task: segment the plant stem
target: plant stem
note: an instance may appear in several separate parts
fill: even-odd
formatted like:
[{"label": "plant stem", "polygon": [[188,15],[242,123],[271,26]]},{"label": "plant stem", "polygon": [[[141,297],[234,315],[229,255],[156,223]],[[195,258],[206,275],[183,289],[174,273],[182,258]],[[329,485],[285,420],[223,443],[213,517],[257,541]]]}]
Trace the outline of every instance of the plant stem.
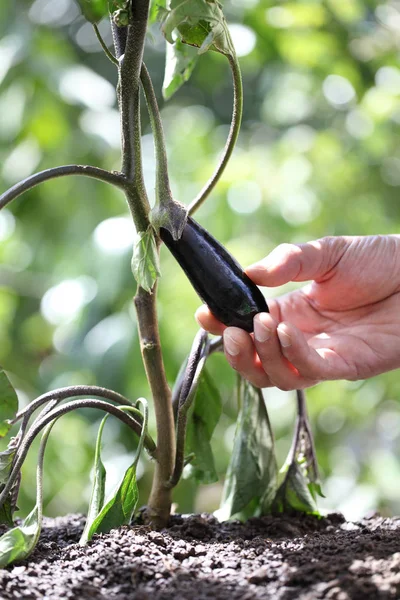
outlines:
[{"label": "plant stem", "polygon": [[214,188],[220,178],[226,167],[234,149],[239,133],[241,124],[243,109],[243,87],[240,66],[236,55],[227,55],[231,68],[233,80],[234,96],[234,100],[232,117],[230,130],[224,150],[220,161],[214,173],[197,196],[191,203],[188,211],[191,216],[203,203]]},{"label": "plant stem", "polygon": [[98,26],[94,22],[93,26],[96,36],[103,50],[107,57],[114,65],[119,66],[119,62],[117,58],[111,53],[103,39],[99,30]]},{"label": "plant stem", "polygon": [[168,171],[168,165],[163,128],[157,101],[152,82],[148,70],[143,62],[140,75],[144,93],[148,107],[150,119],[154,137],[156,160],[156,193],[161,197],[172,197],[169,180]]},{"label": "plant stem", "polygon": [[171,503],[171,491],[167,485],[174,469],[175,457],[174,422],[171,399],[171,393],[166,379],[161,348],[156,308],[156,285],[152,294],[147,293],[144,289],[139,287],[134,300],[137,313],[142,356],[153,399],[155,411],[157,432],[157,459],[152,488],[145,517],[152,525],[158,528],[165,526],[169,518]]},{"label": "plant stem", "polygon": [[68,165],[51,168],[30,176],[12,187],[0,196],[0,210],[23,193],[33,188],[39,184],[49,180],[64,176],[75,175],[81,175],[91,177],[121,188],[126,188],[126,181],[124,177],[121,173],[112,172],[92,166],[74,165]]},{"label": "plant stem", "polygon": [[[140,89],[140,75],[142,68],[143,51],[148,18],[149,0],[136,0],[132,4],[132,21],[127,29],[113,26],[113,33],[119,64],[118,98],[121,115],[122,141],[122,171],[130,184],[125,193],[138,232],[146,232],[151,225],[149,218],[150,208],[144,184],[141,154],[141,132],[139,95]],[[166,379],[160,342],[156,309],[156,284],[150,294],[139,286],[134,300],[137,313],[142,356],[154,403],[157,427],[157,457],[152,489],[145,518],[155,527],[164,527],[169,519],[171,503],[171,491],[166,487],[173,470],[175,457],[174,434],[174,425],[171,401],[171,393]]]},{"label": "plant stem", "polygon": [[185,379],[183,382],[179,399],[179,403],[177,419],[176,448],[176,457],[174,471],[169,483],[169,487],[175,487],[178,483],[181,477],[185,463],[185,457],[184,452],[185,446],[188,412],[195,398],[196,393],[201,374],[205,366],[208,355],[209,346],[208,343],[208,334],[201,329],[194,341],[191,352],[189,356]]},{"label": "plant stem", "polygon": [[[2,506],[14,484],[31,445],[36,437],[45,426],[55,419],[57,419],[67,413],[80,408],[97,408],[115,416],[120,420],[126,424],[140,437],[142,432],[142,425],[117,407],[100,400],[86,399],[80,400],[72,401],[48,413],[42,418],[37,420],[31,427],[18,450],[17,457],[9,477],[0,495],[0,507]],[[158,459],[158,450],[150,436],[146,435],[145,442],[146,449],[153,458]]]}]

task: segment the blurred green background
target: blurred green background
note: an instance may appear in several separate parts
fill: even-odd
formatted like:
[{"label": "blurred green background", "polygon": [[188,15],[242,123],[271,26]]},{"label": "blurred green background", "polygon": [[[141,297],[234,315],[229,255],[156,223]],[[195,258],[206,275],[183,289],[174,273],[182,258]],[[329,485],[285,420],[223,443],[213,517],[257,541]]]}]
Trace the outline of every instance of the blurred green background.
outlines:
[{"label": "blurred green background", "polygon": [[[391,233],[400,232],[400,76],[399,63],[400,3],[344,0],[280,2],[249,0],[226,0],[225,10],[243,70],[245,102],[243,127],[233,159],[216,190],[196,216],[244,265],[261,258],[281,242],[301,242],[327,235]],[[52,388],[78,383],[108,386],[133,398],[149,395],[141,361],[132,299],[136,286],[130,271],[132,225],[122,194],[106,185],[86,178],[64,178],[33,189],[0,213],[0,361],[18,390],[21,404]],[[0,11],[0,191],[37,170],[69,163],[93,164],[110,169],[120,168],[119,121],[115,99],[116,68],[103,56],[91,28],[80,15],[75,0],[1,0]],[[321,507],[341,510],[352,520],[375,508],[388,515],[400,513],[400,376],[394,372],[368,381],[324,383],[308,391],[309,407],[326,495]],[[190,81],[167,104],[160,100],[166,133],[174,196],[188,204],[210,175],[227,137],[232,105],[232,85],[227,60],[211,52],[201,58]],[[87,509],[95,437],[101,414],[85,411],[65,417],[56,426],[48,449],[45,482],[45,513],[51,516]],[[197,329],[193,314],[200,302],[177,266],[163,248],[159,301],[160,324],[168,379],[172,384]],[[218,505],[222,483],[232,444],[236,411],[233,395],[234,376],[222,356],[213,356],[209,364],[223,395],[224,411],[213,441],[220,483],[198,488],[184,480],[174,494],[179,511],[214,510]],[[294,394],[269,389],[265,394],[275,432],[278,460],[281,465],[289,448],[294,416]],[[106,429],[104,455],[111,488],[132,458],[135,443],[126,429],[110,418]],[[165,43],[154,25],[146,47],[146,60],[159,96],[163,78]],[[34,503],[36,448],[32,449],[25,466],[19,504],[24,515]],[[149,195],[154,196],[153,144],[147,115],[143,111],[143,151]],[[139,468],[141,503],[147,499],[152,466],[144,459]],[[99,25],[106,40],[112,42],[108,22]],[[267,297],[287,290],[266,290]]]}]

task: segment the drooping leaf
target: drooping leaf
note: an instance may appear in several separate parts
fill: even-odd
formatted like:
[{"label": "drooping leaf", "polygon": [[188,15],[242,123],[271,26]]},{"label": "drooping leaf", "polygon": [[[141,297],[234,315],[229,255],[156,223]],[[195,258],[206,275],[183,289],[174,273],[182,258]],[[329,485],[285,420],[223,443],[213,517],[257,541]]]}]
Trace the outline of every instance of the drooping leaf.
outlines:
[{"label": "drooping leaf", "polygon": [[313,514],[319,514],[315,501],[310,491],[305,477],[299,464],[294,460],[289,466],[287,470],[283,481],[279,488],[273,504],[274,511],[281,512],[287,512],[291,510]]},{"label": "drooping leaf", "polygon": [[4,451],[0,453],[0,484],[5,484],[9,477],[12,465],[17,449],[17,447],[11,443],[8,448]]},{"label": "drooping leaf", "polygon": [[[11,494],[5,501],[0,508],[0,524],[4,524],[10,527],[14,526],[13,515],[13,510]],[[1,491],[4,486],[0,486],[0,493]]]},{"label": "drooping leaf", "polygon": [[[0,494],[4,487],[4,486],[8,480],[10,474],[13,461],[18,447],[15,444],[15,438],[12,439],[6,451],[0,452]],[[14,509],[12,495],[13,497],[12,491],[0,507],[0,524],[6,524],[9,526],[13,526],[13,515]]]},{"label": "drooping leaf", "polygon": [[235,52],[221,5],[217,0],[170,0],[168,7],[164,14],[162,30],[168,42],[174,43],[173,33],[175,31],[182,42],[198,47],[200,53],[206,52],[209,48],[224,54],[233,56]]},{"label": "drooping leaf", "polygon": [[101,446],[103,429],[108,416],[108,414],[102,421],[100,425],[96,443],[94,466],[94,475],[91,495],[85,527],[80,540],[80,544],[83,545],[88,541],[90,528],[103,507],[105,495],[106,470],[101,458]]},{"label": "drooping leaf", "polygon": [[307,413],[305,394],[303,390],[297,390],[298,414],[295,430],[295,435],[290,452],[280,472],[281,478],[281,483],[273,503],[273,510],[279,512],[285,512],[293,510],[319,515],[316,503],[317,495],[323,496],[319,479],[317,460],[310,426]]},{"label": "drooping leaf", "polygon": [[139,286],[150,293],[157,279],[160,275],[159,259],[153,229],[150,227],[146,232],[137,232],[135,236],[131,266],[133,274]]},{"label": "drooping leaf", "polygon": [[165,71],[162,90],[163,96],[167,101],[190,77],[197,62],[198,54],[195,49],[183,43],[179,39],[172,45],[167,43]]},{"label": "drooping leaf", "polygon": [[126,471],[122,481],[116,492],[104,507],[93,522],[88,533],[89,541],[95,533],[106,533],[113,529],[125,524],[129,524],[133,516],[138,500],[138,489],[136,479],[136,464],[134,463]]},{"label": "drooping leaf", "polygon": [[97,23],[107,16],[109,12],[109,4],[108,0],[78,0],[82,12],[85,17],[89,22],[93,23]]},{"label": "drooping leaf", "polygon": [[204,483],[211,483],[217,481],[218,477],[215,468],[214,459],[210,442],[215,428],[220,418],[222,410],[222,403],[220,394],[211,377],[205,368],[200,377],[194,402],[191,409],[187,427],[185,450],[187,454],[193,453],[194,457],[190,463],[186,468],[185,472],[188,476],[192,476],[198,481]]},{"label": "drooping leaf", "polygon": [[41,529],[41,511],[36,504],[31,513],[27,516],[22,525],[12,528],[0,537],[0,567],[4,567],[17,560],[23,560],[32,552],[38,540]]},{"label": "drooping leaf", "polygon": [[8,432],[11,426],[9,421],[15,417],[18,409],[18,399],[15,391],[3,369],[0,368],[0,438],[5,436]]},{"label": "drooping leaf", "polygon": [[216,511],[218,518],[225,520],[235,514],[243,512],[248,516],[267,512],[277,489],[277,468],[274,450],[274,440],[264,400],[261,391],[255,388],[247,381],[240,379],[239,394],[241,405],[235,436],[234,446],[226,477],[220,511]]}]

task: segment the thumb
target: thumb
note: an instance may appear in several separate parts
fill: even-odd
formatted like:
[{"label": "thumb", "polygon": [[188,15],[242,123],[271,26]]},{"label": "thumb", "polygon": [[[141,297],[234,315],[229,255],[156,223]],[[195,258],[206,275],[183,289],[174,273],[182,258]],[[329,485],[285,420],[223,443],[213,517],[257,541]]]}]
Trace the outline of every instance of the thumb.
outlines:
[{"label": "thumb", "polygon": [[300,281],[315,280],[320,282],[327,278],[332,270],[339,262],[350,243],[351,238],[341,237],[326,237],[303,244],[282,244],[278,246],[264,259],[247,267],[245,272],[257,285],[273,287],[282,285],[290,281]]}]

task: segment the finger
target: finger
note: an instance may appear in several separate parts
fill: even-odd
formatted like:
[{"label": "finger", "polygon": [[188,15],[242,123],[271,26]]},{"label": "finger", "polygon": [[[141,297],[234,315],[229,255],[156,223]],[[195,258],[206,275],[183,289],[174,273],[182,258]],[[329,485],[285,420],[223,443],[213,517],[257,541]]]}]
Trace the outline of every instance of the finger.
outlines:
[{"label": "finger", "polygon": [[254,385],[261,388],[266,387],[272,387],[268,377],[257,358],[253,341],[250,335],[243,330],[235,327],[230,327],[225,330],[223,335],[225,355],[230,365]]},{"label": "finger", "polygon": [[273,287],[281,285],[291,281],[323,280],[340,260],[350,242],[348,238],[342,237],[326,237],[318,240],[299,245],[291,244],[282,244],[275,248],[267,257],[245,269],[247,275],[258,285]]},{"label": "finger", "polygon": [[317,380],[334,379],[338,379],[343,375],[339,357],[337,356],[335,352],[327,348],[317,350],[308,344],[302,332],[290,323],[279,323],[277,330],[282,353],[289,360],[303,377]]},{"label": "finger", "polygon": [[195,317],[200,326],[211,333],[217,335],[221,335],[225,328],[227,327],[220,322],[219,322],[210,311],[206,305],[200,306],[195,313]]},{"label": "finger", "polygon": [[255,347],[260,360],[261,364],[269,379],[273,385],[285,391],[307,387],[316,383],[315,380],[305,377],[286,357],[283,353],[278,335],[278,324],[269,313],[260,313],[254,319],[254,331]]}]

